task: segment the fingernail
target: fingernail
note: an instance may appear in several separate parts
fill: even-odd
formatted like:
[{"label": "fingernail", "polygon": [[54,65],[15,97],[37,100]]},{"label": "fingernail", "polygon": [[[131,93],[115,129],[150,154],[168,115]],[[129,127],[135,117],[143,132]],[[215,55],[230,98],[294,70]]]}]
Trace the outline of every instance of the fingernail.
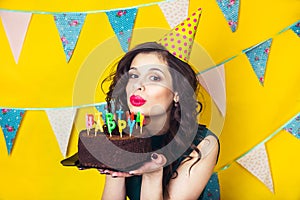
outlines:
[{"label": "fingernail", "polygon": [[156,158],[157,160],[158,156],[156,153],[152,153],[151,156],[151,158],[155,160]]}]

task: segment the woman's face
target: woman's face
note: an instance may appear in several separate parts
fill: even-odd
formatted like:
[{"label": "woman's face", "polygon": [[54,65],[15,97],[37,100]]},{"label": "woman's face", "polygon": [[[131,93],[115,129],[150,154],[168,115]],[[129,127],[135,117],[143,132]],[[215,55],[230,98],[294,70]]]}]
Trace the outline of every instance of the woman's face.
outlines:
[{"label": "woman's face", "polygon": [[166,114],[173,102],[174,96],[173,88],[172,83],[172,78],[170,73],[168,69],[167,63],[163,61],[159,58],[157,54],[153,53],[139,53],[133,60],[130,67],[129,74],[129,78],[128,83],[126,87],[127,99],[128,106],[131,112],[135,113],[140,112],[146,116],[156,116]]}]

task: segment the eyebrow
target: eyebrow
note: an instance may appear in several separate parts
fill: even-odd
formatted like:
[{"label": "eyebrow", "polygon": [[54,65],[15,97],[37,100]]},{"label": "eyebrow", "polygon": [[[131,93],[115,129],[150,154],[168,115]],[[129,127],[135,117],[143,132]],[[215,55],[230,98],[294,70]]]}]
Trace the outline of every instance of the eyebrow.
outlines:
[{"label": "eyebrow", "polygon": [[[166,73],[161,70],[162,69],[156,68],[150,68],[149,71],[158,71],[164,74]],[[128,70],[137,70],[138,72],[138,69],[136,67],[132,67]]]}]

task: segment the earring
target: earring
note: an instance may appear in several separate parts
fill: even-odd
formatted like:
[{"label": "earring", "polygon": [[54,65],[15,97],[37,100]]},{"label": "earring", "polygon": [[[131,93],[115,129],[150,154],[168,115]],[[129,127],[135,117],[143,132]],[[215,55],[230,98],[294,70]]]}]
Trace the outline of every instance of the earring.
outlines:
[{"label": "earring", "polygon": [[178,107],[178,102],[176,100],[174,103],[175,108],[176,107]]}]

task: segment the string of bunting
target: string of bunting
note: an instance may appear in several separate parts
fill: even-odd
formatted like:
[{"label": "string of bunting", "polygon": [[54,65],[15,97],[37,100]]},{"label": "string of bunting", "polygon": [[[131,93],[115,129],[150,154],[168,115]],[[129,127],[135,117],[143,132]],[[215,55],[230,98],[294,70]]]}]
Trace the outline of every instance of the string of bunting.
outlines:
[{"label": "string of bunting", "polygon": [[[80,108],[95,106],[96,107],[102,105],[102,103],[93,103],[95,104],[90,104],[74,106],[65,107],[47,108],[23,108],[3,107],[1,112],[0,121],[2,129],[5,133],[5,137],[7,144],[7,148],[10,155],[13,144],[13,142],[25,111],[43,110],[47,112],[53,110],[60,110],[60,112],[64,112],[67,110],[76,110]],[[255,52],[258,50],[260,52],[269,52],[271,42],[272,38],[265,41],[244,50],[240,53],[229,58],[222,62],[203,71],[199,72],[199,74],[203,74],[206,72],[211,71],[215,68],[221,66],[226,63],[235,58],[245,53],[250,61],[254,58],[254,62],[260,59],[255,57],[259,54]],[[274,37],[290,29],[294,31],[300,37],[300,23],[299,21],[285,28],[281,31],[277,33]],[[263,83],[263,78],[259,77],[258,73],[265,70],[258,69],[261,70],[257,72],[257,76],[258,76],[261,83]],[[266,58],[263,59],[263,63],[265,65],[259,66],[265,69],[266,62]],[[10,116],[7,122],[5,116]],[[255,68],[253,67],[255,72],[256,72]],[[54,116],[50,117],[48,118],[53,118]]]},{"label": "string of bunting", "polygon": [[[167,20],[171,28],[172,28],[188,15],[189,0],[167,0],[163,1],[140,5],[132,7],[111,9],[107,10],[98,10],[78,12],[63,12],[28,11],[0,9],[0,14],[14,57],[17,64],[32,14],[49,14],[53,15],[66,57],[68,63],[72,56],[83,25],[87,14],[100,13],[105,12],[112,28],[115,33],[124,52],[127,52],[133,30],[138,8],[153,5],[159,5]],[[72,127],[77,110],[86,107],[94,107],[100,112],[105,112],[105,103],[96,103],[90,104],[64,107],[48,108],[13,108],[6,107],[0,108],[0,123],[5,139],[8,154],[10,154],[14,143],[15,137],[20,126],[24,115],[26,111],[45,111],[47,115],[52,128],[57,138],[61,152],[65,157]],[[264,144],[270,140],[282,130],[286,130],[300,140],[300,112],[287,122],[261,142],[235,159],[231,161],[216,171],[216,174],[229,168],[234,162],[238,163],[249,171],[268,187],[274,193],[272,179],[266,150]],[[285,28],[271,37],[257,44],[243,50],[239,53],[226,59],[218,64],[198,73],[198,75],[203,75],[213,71],[213,69],[220,69],[228,62],[241,55],[246,55],[261,85],[263,85],[268,57],[270,52],[272,41],[276,36],[283,33],[288,30],[292,30],[300,38],[300,20]],[[237,30],[239,7],[239,0],[216,0],[218,5],[223,13],[233,33]],[[223,115],[224,109],[219,108]],[[15,24],[18,24],[17,31]],[[177,9],[184,8],[180,11]],[[253,158],[256,162],[252,162]],[[225,98],[221,101],[226,101]]]},{"label": "string of bunting", "polygon": [[[61,12],[39,11],[12,10],[0,8],[0,15],[14,58],[15,62],[18,63],[20,54],[30,22],[32,14],[49,14],[53,15],[56,26],[59,33],[64,52],[66,57],[66,61],[69,62],[73,54],[76,45],[87,14],[106,13],[110,23],[117,37],[124,52],[127,52],[131,37],[135,19],[137,14],[138,8],[156,5],[160,6],[167,18],[171,14],[168,13],[174,12],[178,14],[169,21],[175,23],[187,16],[188,7],[189,3],[188,0],[163,0],[165,1],[154,2],[146,4],[142,4],[135,6],[121,8],[117,8],[105,10],[99,10],[75,12]],[[183,5],[186,10],[182,10]],[[20,26],[15,26],[16,23]]]},{"label": "string of bunting", "polygon": [[[228,163],[216,170],[216,174],[227,169],[234,163],[236,162],[238,163],[248,170],[254,175],[262,182],[274,193],[272,179],[268,159],[267,152],[265,148],[265,144],[273,138],[279,133],[283,130],[287,131],[298,139],[300,139],[300,111],[283,125],[276,130],[266,138],[257,144],[249,150],[236,158],[228,162]],[[253,162],[254,159],[257,162]],[[250,166],[254,164],[256,166]]]}]

